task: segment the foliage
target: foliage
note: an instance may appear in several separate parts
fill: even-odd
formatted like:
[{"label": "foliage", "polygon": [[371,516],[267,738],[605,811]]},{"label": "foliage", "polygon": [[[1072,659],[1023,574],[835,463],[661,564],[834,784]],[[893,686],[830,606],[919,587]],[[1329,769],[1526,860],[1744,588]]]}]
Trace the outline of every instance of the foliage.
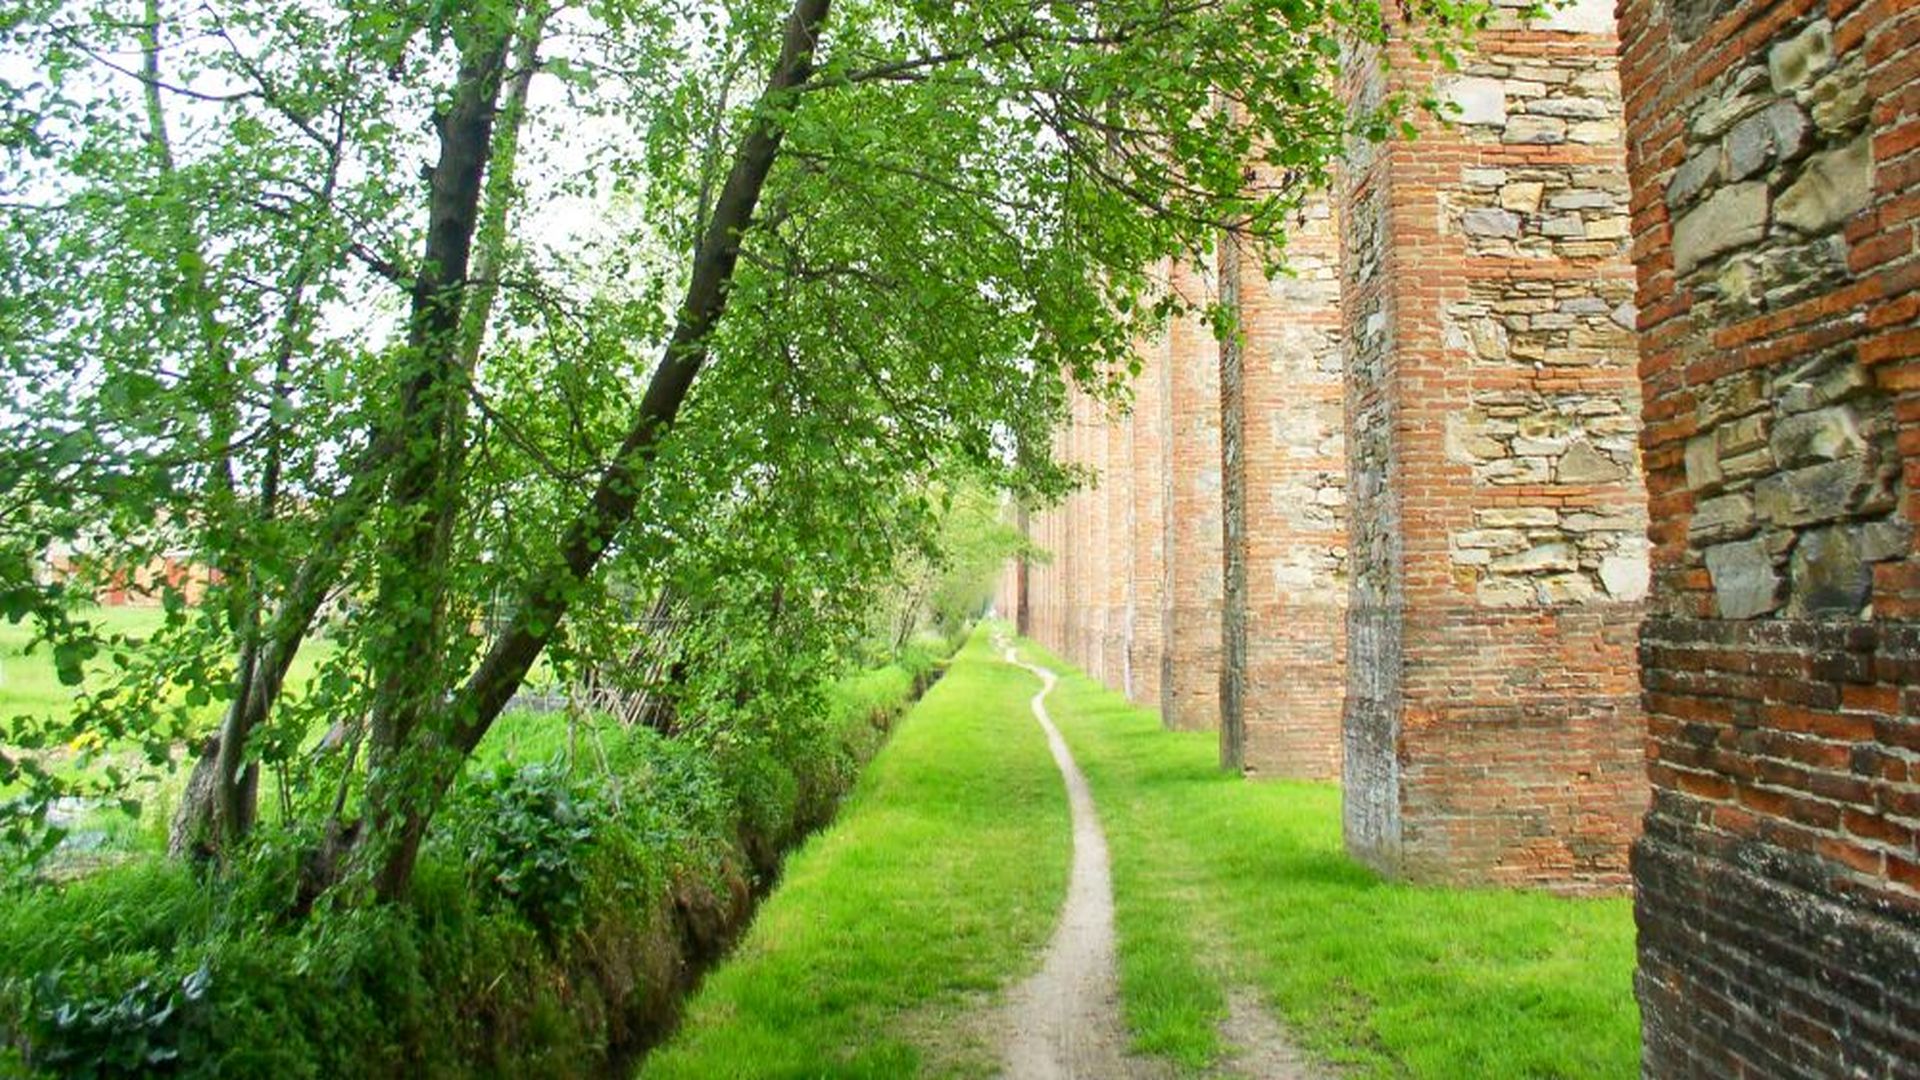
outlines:
[{"label": "foliage", "polygon": [[[734,810],[752,781],[694,742],[593,719],[595,733],[570,735],[605,751],[566,760],[567,717],[521,713],[509,716],[479,756],[486,762],[453,793],[455,807],[429,844],[416,887],[402,905],[331,907],[322,918],[288,920],[286,899],[311,848],[258,837],[249,845],[249,873],[222,878],[158,859],[118,866],[51,889],[0,891],[0,1062],[35,1074],[150,1075],[399,1076],[485,1073],[561,1077],[608,1070],[664,1028],[680,978],[721,944],[741,912],[728,897],[743,889],[751,842]],[[865,759],[873,731],[905,707],[914,679],[896,667],[838,681],[824,696],[834,702],[820,739],[782,768],[837,784],[839,753]]]},{"label": "foliage", "polygon": [[576,928],[581,917],[586,885],[586,853],[602,826],[600,808],[588,789],[560,769],[548,764],[528,764],[516,768],[502,767],[470,784],[449,825],[452,848],[469,853],[468,874],[482,896],[498,897],[540,931],[555,936]]}]

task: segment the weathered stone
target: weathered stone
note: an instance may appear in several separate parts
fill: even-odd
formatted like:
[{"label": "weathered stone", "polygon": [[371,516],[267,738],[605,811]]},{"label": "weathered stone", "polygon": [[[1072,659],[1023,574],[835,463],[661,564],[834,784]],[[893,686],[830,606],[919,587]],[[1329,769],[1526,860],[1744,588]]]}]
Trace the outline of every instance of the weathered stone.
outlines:
[{"label": "weathered stone", "polygon": [[1509,211],[1490,208],[1475,208],[1464,212],[1461,217],[1461,229],[1468,235],[1491,237],[1517,237],[1519,233],[1519,218]]},{"label": "weathered stone", "polygon": [[1443,100],[1455,104],[1459,111],[1452,116],[1456,122],[1467,125],[1504,125],[1507,120],[1506,90],[1504,81],[1496,78],[1465,76],[1448,81],[1442,91]]},{"label": "weathered stone", "polygon": [[1568,129],[1567,138],[1570,142],[1592,145],[1609,145],[1618,144],[1623,136],[1619,123],[1611,120],[1591,120],[1574,122]]},{"label": "weathered stone", "polygon": [[1535,546],[1524,551],[1494,559],[1490,566],[1495,573],[1525,573],[1572,570],[1578,566],[1577,554],[1571,544],[1561,542],[1554,542]]},{"label": "weathered stone", "polygon": [[1452,538],[1454,546],[1458,548],[1479,548],[1500,551],[1510,551],[1518,549],[1526,543],[1526,533],[1513,529],[1483,528],[1457,531]]},{"label": "weathered stone", "polygon": [[1585,209],[1610,209],[1619,205],[1620,199],[1613,193],[1588,189],[1574,189],[1557,193],[1548,199],[1548,205],[1556,209],[1570,210]]},{"label": "weathered stone", "polygon": [[1729,494],[1701,501],[1697,504],[1689,526],[1689,537],[1708,540],[1746,535],[1754,528],[1754,501],[1744,494]]},{"label": "weathered stone", "polygon": [[1726,174],[1729,180],[1742,180],[1764,169],[1774,154],[1772,126],[1771,109],[1745,118],[1730,129],[1724,141],[1726,164]]},{"label": "weathered stone", "polygon": [[1755,508],[1761,517],[1777,525],[1796,526],[1835,520],[1851,513],[1872,488],[1874,477],[1869,474],[1864,458],[1851,457],[1768,476],[1755,485]]},{"label": "weathered stone", "polygon": [[1720,466],[1715,437],[1711,435],[1701,435],[1688,439],[1684,453],[1684,463],[1687,486],[1696,491],[1710,490],[1722,481],[1724,474]]},{"label": "weathered stone", "polygon": [[1608,315],[1612,322],[1626,330],[1633,331],[1637,329],[1638,315],[1638,308],[1633,302],[1623,302]]},{"label": "weathered stone", "polygon": [[1560,237],[1580,237],[1586,234],[1585,224],[1582,218],[1576,214],[1558,216],[1544,220],[1538,229],[1542,235]]},{"label": "weathered stone", "polygon": [[1615,239],[1627,237],[1630,232],[1630,220],[1622,215],[1614,215],[1586,222],[1586,236],[1590,239]]},{"label": "weathered stone", "polygon": [[1526,106],[1526,112],[1533,115],[1552,116],[1574,119],[1598,119],[1608,117],[1619,107],[1597,99],[1574,96],[1556,96],[1534,100]]},{"label": "weathered stone", "polygon": [[1557,480],[1562,483],[1586,484],[1607,483],[1619,480],[1625,473],[1619,464],[1594,449],[1590,443],[1580,440],[1573,443],[1560,459],[1557,470]]},{"label": "weathered stone", "polygon": [[1676,272],[1684,274],[1710,258],[1758,242],[1765,234],[1768,216],[1768,191],[1763,182],[1748,182],[1723,187],[1674,222],[1672,233],[1673,254]]},{"label": "weathered stone", "polygon": [[1764,540],[1754,539],[1709,547],[1704,552],[1704,558],[1712,583],[1719,616],[1728,619],[1747,619],[1776,610],[1782,605],[1779,595],[1781,580]]},{"label": "weathered stone", "polygon": [[1614,8],[1611,0],[1568,0],[1568,2],[1548,6],[1545,18],[1536,25],[1545,29],[1585,34],[1614,33],[1616,29],[1614,21]]},{"label": "weathered stone", "polygon": [[1866,603],[1871,589],[1871,572],[1863,558],[1856,530],[1848,527],[1836,527],[1808,531],[1800,536],[1791,559],[1791,609],[1794,614],[1811,617],[1832,616],[1857,617]]},{"label": "weathered stone", "polygon": [[1571,533],[1638,531],[1644,528],[1644,523],[1637,517],[1620,513],[1608,514],[1585,512],[1564,514],[1561,527]]},{"label": "weathered stone", "polygon": [[1794,466],[1817,460],[1831,460],[1863,452],[1864,443],[1859,433],[1851,410],[1843,405],[1785,417],[1775,425],[1770,442],[1773,454],[1780,464]]},{"label": "weathered stone", "polygon": [[1789,94],[1807,87],[1833,64],[1832,25],[1827,19],[1815,20],[1795,37],[1777,43],[1768,51],[1767,64],[1772,87],[1776,93]]},{"label": "weathered stone", "polygon": [[1730,482],[1773,472],[1776,467],[1774,455],[1768,446],[1762,445],[1744,453],[1721,457],[1719,463],[1725,480]]},{"label": "weathered stone", "polygon": [[1676,207],[1692,201],[1705,187],[1719,177],[1722,155],[1712,146],[1696,151],[1675,169],[1667,186],[1664,197],[1669,207]]},{"label": "weathered stone", "polygon": [[1800,175],[1777,200],[1774,213],[1777,220],[1804,233],[1820,233],[1842,224],[1865,208],[1871,195],[1872,171],[1871,150],[1867,136],[1863,135],[1844,146],[1809,158]]},{"label": "weathered stone", "polygon": [[1600,579],[1608,594],[1615,600],[1626,602],[1641,601],[1647,596],[1650,586],[1650,566],[1644,551],[1637,554],[1610,555],[1601,560],[1599,571]]},{"label": "weathered stone", "polygon": [[1597,596],[1597,591],[1588,577],[1578,573],[1549,575],[1538,580],[1538,585],[1542,601],[1548,605],[1592,602]]},{"label": "weathered stone", "polygon": [[1886,520],[1867,523],[1860,528],[1859,537],[1862,558],[1869,562],[1903,558],[1913,551],[1914,530],[1908,522],[1899,517]]},{"label": "weathered stone", "polygon": [[1477,525],[1490,528],[1536,527],[1553,527],[1559,524],[1559,512],[1552,507],[1492,507],[1477,511],[1475,515]]},{"label": "weathered stone", "polygon": [[1568,440],[1564,438],[1531,438],[1522,436],[1514,439],[1511,445],[1512,452],[1521,455],[1555,456],[1564,453],[1568,447]]},{"label": "weathered stone", "polygon": [[1783,100],[1775,103],[1761,114],[1765,119],[1769,128],[1774,149],[1781,160],[1790,160],[1800,154],[1806,147],[1810,129],[1806,116],[1794,101]]},{"label": "weathered stone", "polygon": [[1856,58],[1819,81],[1810,94],[1812,119],[1821,130],[1830,134],[1842,134],[1855,130],[1868,119],[1869,105],[1864,67]]},{"label": "weathered stone", "polygon": [[1747,372],[1715,381],[1701,394],[1696,413],[1700,427],[1704,428],[1733,417],[1746,415],[1768,404],[1766,376],[1759,372]]},{"label": "weathered stone", "polygon": [[1567,124],[1559,118],[1516,115],[1509,120],[1502,136],[1502,142],[1510,144],[1557,144],[1567,141]]},{"label": "weathered stone", "polygon": [[1722,458],[1746,452],[1768,444],[1768,417],[1762,414],[1744,416],[1721,425],[1715,432],[1718,452]]},{"label": "weathered stone", "polygon": [[1535,213],[1539,208],[1545,185],[1536,181],[1519,181],[1506,184],[1499,189],[1499,205],[1504,209],[1518,213]]},{"label": "weathered stone", "polygon": [[1537,603],[1535,590],[1527,579],[1515,579],[1489,578],[1479,582],[1476,587],[1476,599],[1481,606],[1500,607],[1531,607]]}]

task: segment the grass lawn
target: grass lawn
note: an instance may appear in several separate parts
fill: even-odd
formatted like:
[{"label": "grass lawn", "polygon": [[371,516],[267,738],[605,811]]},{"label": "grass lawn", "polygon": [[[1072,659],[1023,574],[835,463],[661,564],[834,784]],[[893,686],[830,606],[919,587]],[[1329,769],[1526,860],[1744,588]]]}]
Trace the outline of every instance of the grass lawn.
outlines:
[{"label": "grass lawn", "polygon": [[645,1061],[640,1075],[648,1080],[733,1076],[893,1078],[918,1074],[979,1075],[993,1071],[996,1050],[969,1033],[968,1019],[998,989],[1035,967],[1064,895],[1070,841],[1064,790],[1026,703],[1039,686],[1031,675],[995,659],[983,629],[961,651],[945,678],[909,713],[862,778],[836,823],[789,858],[781,885],[766,901],[741,947],[699,991],[676,1038]]},{"label": "grass lawn", "polygon": [[1198,1069],[1221,1050],[1215,1030],[1231,986],[1254,987],[1306,1050],[1356,1076],[1487,1077],[1635,1077],[1639,1069],[1639,1017],[1632,994],[1634,928],[1628,899],[1572,900],[1515,891],[1423,888],[1388,883],[1343,855],[1339,790],[1330,784],[1240,781],[1218,771],[1216,735],[1166,732],[1153,711],[1141,709],[1029,642],[1024,653],[1064,675],[1048,705],[1093,788],[1112,852],[1123,998],[1137,1046]]}]

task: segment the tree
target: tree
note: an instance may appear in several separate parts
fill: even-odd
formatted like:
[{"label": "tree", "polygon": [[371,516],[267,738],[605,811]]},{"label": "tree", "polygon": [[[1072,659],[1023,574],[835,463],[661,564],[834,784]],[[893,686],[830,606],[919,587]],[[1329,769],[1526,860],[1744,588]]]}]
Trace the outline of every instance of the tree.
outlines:
[{"label": "tree", "polygon": [[[248,764],[289,761],[316,718],[336,727],[288,810],[341,845],[346,878],[378,898],[402,894],[443,793],[546,649],[587,656],[612,639],[639,596],[708,596],[738,634],[729,679],[771,686],[777,628],[797,609],[838,628],[933,522],[925,480],[961,467],[1025,498],[1056,497],[1073,479],[1033,453],[1063,414],[1067,380],[1117,400],[1134,365],[1130,346],[1179,305],[1152,269],[1231,234],[1269,241],[1352,136],[1377,136],[1405,102],[1393,99],[1351,116],[1334,92],[1343,36],[1380,37],[1384,12],[1342,0],[1103,0],[1099,3],[608,0],[589,2],[210,4],[74,0],[29,6],[6,26],[6,48],[38,74],[1,90],[7,133],[5,375],[18,403],[8,422],[5,607],[79,662],[100,643],[30,567],[49,540],[91,535],[102,567],[123,566],[153,545],[184,543],[223,576],[211,605],[175,607],[160,660],[129,659],[130,678],[91,698],[76,722],[172,739],[135,686],[153,672],[227,707],[199,767],[206,795],[180,826],[205,850],[223,852],[249,829]],[[290,693],[285,673],[332,608],[337,651],[313,691]],[[569,236],[528,208],[590,197],[607,221]],[[1420,9],[1443,50],[1475,12],[1445,0]],[[1276,179],[1250,187],[1242,169],[1257,157]]]}]

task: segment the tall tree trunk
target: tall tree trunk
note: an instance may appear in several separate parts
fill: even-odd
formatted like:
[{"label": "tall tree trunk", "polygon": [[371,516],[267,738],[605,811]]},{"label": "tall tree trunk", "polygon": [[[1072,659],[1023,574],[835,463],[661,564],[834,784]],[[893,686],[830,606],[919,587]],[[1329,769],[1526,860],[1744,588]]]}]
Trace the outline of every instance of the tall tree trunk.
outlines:
[{"label": "tall tree trunk", "polygon": [[457,771],[514,694],[568,610],[571,601],[635,511],[643,478],[708,355],[708,335],[724,312],[740,247],[785,134],[780,112],[793,106],[792,93],[811,77],[817,37],[831,0],[796,0],[786,21],[779,57],[759,101],[755,119],[738,149],[694,258],[690,283],[673,331],[628,432],[587,503],[568,526],[558,560],[538,570],[522,587],[512,620],[447,707],[451,745],[430,755],[415,745],[426,780],[397,819],[371,832],[367,854],[377,896],[387,900],[401,896],[408,886],[431,815]]},{"label": "tall tree trunk", "polygon": [[367,793],[373,834],[381,834],[414,803],[413,790],[428,778],[418,770],[423,754],[410,753],[416,732],[436,707],[442,686],[451,518],[457,511],[460,428],[467,392],[462,332],[470,262],[477,230],[483,182],[494,147],[494,128],[513,25],[509,20],[495,28],[475,27],[475,39],[463,53],[450,103],[436,121],[441,151],[431,174],[426,249],[414,289],[396,431],[400,449],[384,505],[394,519],[380,553],[372,645],[374,696],[369,724]]}]

